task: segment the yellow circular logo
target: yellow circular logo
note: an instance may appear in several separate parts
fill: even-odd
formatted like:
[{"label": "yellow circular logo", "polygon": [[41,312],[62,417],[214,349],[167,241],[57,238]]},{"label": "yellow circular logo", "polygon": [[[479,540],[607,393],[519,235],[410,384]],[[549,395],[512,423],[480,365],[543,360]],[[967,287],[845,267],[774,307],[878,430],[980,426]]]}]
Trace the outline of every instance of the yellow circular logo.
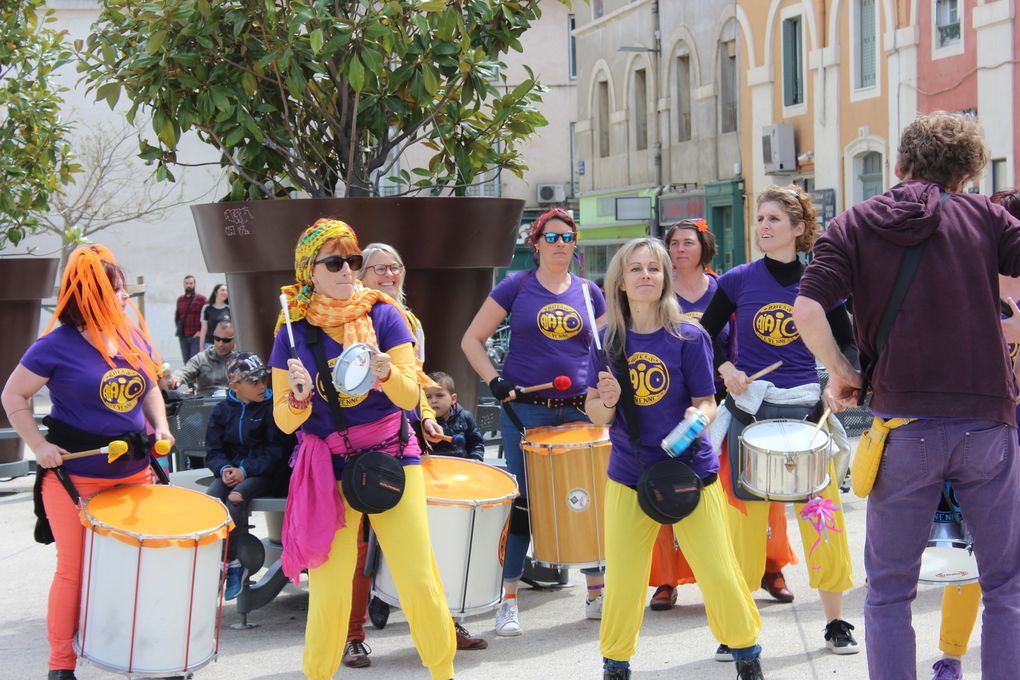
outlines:
[{"label": "yellow circular logo", "polygon": [[669,374],[663,361],[654,355],[642,352],[636,352],[629,357],[628,361],[630,377],[634,390],[634,398],[637,406],[650,406],[660,401],[669,389]]},{"label": "yellow circular logo", "polygon": [[760,308],[753,318],[753,328],[757,337],[768,344],[775,346],[785,346],[798,338],[799,334],[793,321],[792,312],[792,306],[784,303],[771,303]]},{"label": "yellow circular logo", "polygon": [[576,336],[583,328],[583,322],[579,313],[573,308],[567,305],[556,303],[551,303],[541,308],[537,315],[537,326],[546,337],[556,340],[565,340]]},{"label": "yellow circular logo", "polygon": [[125,413],[134,409],[146,392],[146,382],[143,376],[135,370],[130,368],[116,368],[107,371],[101,379],[99,388],[101,401],[108,409],[121,413]]},{"label": "yellow circular logo", "polygon": [[[354,397],[338,392],[337,393],[339,405],[343,408],[350,408],[359,404],[365,400],[371,392],[371,390],[359,396]],[[328,398],[322,382],[322,374],[316,373],[315,379],[317,392],[322,399],[328,403]],[[332,370],[339,359],[339,357],[327,360],[327,364],[331,372],[329,378],[332,381]]]}]

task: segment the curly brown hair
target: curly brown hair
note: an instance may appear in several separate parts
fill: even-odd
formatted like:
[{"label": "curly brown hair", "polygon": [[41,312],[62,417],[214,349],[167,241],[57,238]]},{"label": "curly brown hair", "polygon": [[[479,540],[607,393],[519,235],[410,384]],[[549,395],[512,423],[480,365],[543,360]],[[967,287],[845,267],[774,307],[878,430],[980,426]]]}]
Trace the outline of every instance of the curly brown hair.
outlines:
[{"label": "curly brown hair", "polygon": [[931,113],[918,116],[903,130],[897,150],[897,163],[901,178],[906,179],[926,179],[946,189],[968,180],[979,179],[990,155],[983,139],[983,129],[974,116],[936,111]]},{"label": "curly brown hair", "polygon": [[759,194],[756,204],[759,208],[764,202],[775,202],[781,205],[788,216],[793,225],[803,222],[805,226],[804,232],[796,238],[796,252],[810,252],[814,242],[818,235],[820,227],[817,221],[817,209],[813,204],[810,195],[794,184],[782,186],[772,184]]}]

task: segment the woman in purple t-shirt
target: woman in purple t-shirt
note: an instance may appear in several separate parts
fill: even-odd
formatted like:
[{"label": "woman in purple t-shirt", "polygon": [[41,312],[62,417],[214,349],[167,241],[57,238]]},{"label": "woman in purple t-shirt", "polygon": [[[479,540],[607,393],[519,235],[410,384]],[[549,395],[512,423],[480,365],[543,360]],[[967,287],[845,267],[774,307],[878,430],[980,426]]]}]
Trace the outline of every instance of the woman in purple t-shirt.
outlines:
[{"label": "woman in purple t-shirt", "polygon": [[[715,336],[735,312],[736,316],[735,341],[739,350],[734,360],[717,354],[716,360],[730,396],[724,404],[732,415],[724,458],[730,470],[730,531],[748,586],[756,588],[763,578],[769,504],[739,486],[739,434],[754,419],[819,417],[821,392],[813,355],[809,352],[792,320],[792,309],[804,268],[797,253],[809,252],[819,229],[816,210],[807,194],[794,185],[782,187],[771,184],[757,199],[757,239],[764,258],[726,272],[719,278],[719,288],[701,320],[709,333]],[[804,516],[798,520],[811,586],[819,591],[827,622],[824,635],[827,648],[837,654],[854,654],[860,650],[852,634],[853,626],[842,619],[842,594],[853,586],[849,552],[842,509],[836,509],[832,519],[839,530],[829,532],[826,541],[814,541],[819,535]],[[753,413],[745,412],[735,404],[749,386],[748,376],[779,360],[784,363],[761,380],[771,384],[759,408]],[[857,360],[848,313],[842,304],[827,313],[836,339],[852,363]],[[839,483],[830,460],[830,484],[819,495],[833,505],[840,506]],[[720,647],[716,657],[723,661],[728,651]],[[794,505],[800,512],[804,503]]]},{"label": "woman in purple t-shirt", "polygon": [[[635,487],[643,470],[670,457],[659,444],[679,422],[699,411],[710,421],[716,416],[711,343],[705,331],[682,313],[666,278],[670,266],[669,257],[659,240],[644,238],[627,242],[613,257],[606,275],[608,325],[604,342],[613,370],[601,370],[597,351],[591,350],[586,410],[596,424],[609,424],[612,445],[605,496],[606,583],[604,614],[600,631],[600,650],[603,657],[604,680],[627,680],[630,676],[629,661],[636,650],[652,550],[660,525],[640,508]],[[757,642],[761,621],[727,536],[724,494],[716,480],[720,462],[707,438],[701,435],[679,456],[705,484],[694,512],[670,527],[689,561],[703,593],[710,626],[714,635],[732,650],[740,680],[763,680]],[[632,438],[626,419],[625,404],[621,403],[620,377],[624,377],[634,385],[631,397],[639,434]],[[615,364],[627,362],[627,375],[619,377]]]},{"label": "woman in purple t-shirt", "polygon": [[[74,250],[62,276],[58,306],[50,326],[26,352],[5,385],[1,400],[12,425],[34,454],[39,468],[35,487],[37,524],[36,541],[57,543],[57,565],[49,595],[47,635],[51,650],[49,660],[49,680],[73,680],[77,657],[71,644],[78,626],[84,534],[79,518],[78,497],[85,499],[114,486],[151,483],[145,420],[153,426],[156,437],[171,441],[162,395],[156,384],[158,357],[154,357],[143,320],[132,305],[140,324],[133,323],[124,311],[130,303],[124,287],[124,274],[107,248],[97,244]],[[63,454],[102,447],[115,439],[129,441],[132,450],[111,463],[103,456],[91,456],[63,462]],[[30,398],[46,386],[52,401],[51,414],[43,421],[49,428],[44,438],[33,417]],[[61,326],[49,331],[58,318]]]},{"label": "woman in purple t-shirt", "polygon": [[[593,283],[568,272],[576,249],[577,227],[569,213],[559,208],[544,213],[533,224],[526,243],[533,249],[538,268],[511,274],[498,284],[478,312],[462,339],[462,348],[473,369],[489,384],[494,396],[504,402],[513,401],[512,411],[521,421],[515,424],[506,408],[502,412],[501,427],[507,470],[517,478],[521,495],[514,503],[506,546],[503,573],[504,598],[496,617],[496,633],[505,637],[521,634],[516,597],[530,538],[527,504],[528,493],[524,460],[520,445],[522,427],[552,426],[588,420],[582,411],[588,366],[588,352],[595,331],[586,312],[582,286],[589,288],[597,323],[606,309],[602,294]],[[511,340],[501,377],[485,351],[485,342],[496,330],[510,313]],[[587,579],[586,617],[596,619],[601,617],[602,568],[583,569]],[[549,389],[522,394],[514,388],[538,385],[553,381],[563,375],[571,381],[568,391]]]}]

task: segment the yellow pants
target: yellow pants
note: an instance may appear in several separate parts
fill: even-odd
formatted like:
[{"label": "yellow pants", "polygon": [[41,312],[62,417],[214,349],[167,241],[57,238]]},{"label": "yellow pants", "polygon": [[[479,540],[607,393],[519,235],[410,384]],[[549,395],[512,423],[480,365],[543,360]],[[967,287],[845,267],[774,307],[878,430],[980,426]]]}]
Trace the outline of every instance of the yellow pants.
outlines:
[{"label": "yellow pants", "polygon": [[971,634],[976,621],[982,594],[979,582],[961,586],[949,586],[944,589],[941,614],[940,649],[946,654],[959,657],[965,656]]},{"label": "yellow pants", "polygon": [[[401,606],[408,620],[412,639],[424,666],[429,669],[434,680],[448,680],[454,676],[453,660],[456,652],[456,639],[453,624],[431,548],[421,465],[405,466],[406,486],[400,502],[392,510],[372,515],[371,522],[394,578]],[[363,514],[346,505],[346,526],[336,532],[327,562],[309,571],[309,602],[302,667],[304,673],[310,680],[330,680],[339,668],[346,639],[351,606],[352,581],[357,555],[357,536]]]},{"label": "yellow pants", "polygon": [[[845,592],[853,587],[851,562],[839,490],[839,483],[836,477],[834,463],[829,461],[830,484],[819,494],[841,508],[833,514],[838,531],[828,531],[828,538],[822,540],[811,550],[819,536],[814,527],[799,515],[805,504],[795,504],[802,543],[805,553],[811,588],[829,592]],[[765,567],[767,532],[770,503],[750,501],[744,503],[746,513],[727,503],[729,527],[735,553],[748,588],[752,590],[759,588]]]},{"label": "yellow pants", "polygon": [[[606,576],[604,608],[600,629],[600,651],[605,658],[621,661],[629,660],[635,653],[644,612],[652,550],[660,525],[641,511],[635,490],[609,479],[605,492]],[[739,650],[756,644],[761,624],[759,613],[743,580],[727,535],[723,493],[717,482],[703,490],[701,500],[694,512],[673,526],[677,541],[692,569],[703,594],[710,628],[717,640]]]}]

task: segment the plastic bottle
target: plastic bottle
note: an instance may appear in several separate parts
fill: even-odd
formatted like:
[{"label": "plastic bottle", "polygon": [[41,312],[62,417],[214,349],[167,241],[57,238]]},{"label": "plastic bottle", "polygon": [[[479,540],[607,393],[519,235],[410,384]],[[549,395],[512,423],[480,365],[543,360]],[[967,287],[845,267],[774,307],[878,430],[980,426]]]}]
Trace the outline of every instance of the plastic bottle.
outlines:
[{"label": "plastic bottle", "polygon": [[683,420],[662,440],[661,446],[671,457],[677,457],[681,455],[709,424],[706,416],[696,408],[694,413]]}]

